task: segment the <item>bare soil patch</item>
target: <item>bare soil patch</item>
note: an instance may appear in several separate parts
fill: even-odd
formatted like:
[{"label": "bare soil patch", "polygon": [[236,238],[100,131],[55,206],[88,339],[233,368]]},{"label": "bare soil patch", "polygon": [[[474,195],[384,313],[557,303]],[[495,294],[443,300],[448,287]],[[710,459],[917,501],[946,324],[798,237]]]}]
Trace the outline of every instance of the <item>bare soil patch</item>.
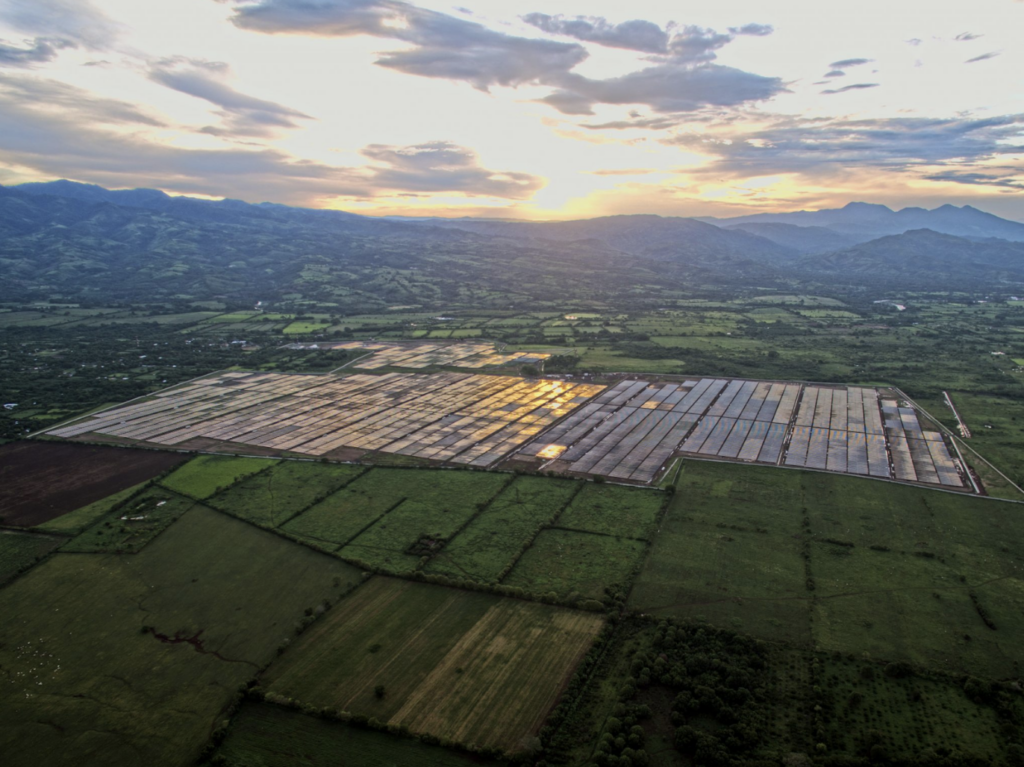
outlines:
[{"label": "bare soil patch", "polygon": [[0,446],[0,522],[7,525],[29,527],[43,523],[149,479],[188,460],[189,456],[179,453],[63,443],[22,441]]}]

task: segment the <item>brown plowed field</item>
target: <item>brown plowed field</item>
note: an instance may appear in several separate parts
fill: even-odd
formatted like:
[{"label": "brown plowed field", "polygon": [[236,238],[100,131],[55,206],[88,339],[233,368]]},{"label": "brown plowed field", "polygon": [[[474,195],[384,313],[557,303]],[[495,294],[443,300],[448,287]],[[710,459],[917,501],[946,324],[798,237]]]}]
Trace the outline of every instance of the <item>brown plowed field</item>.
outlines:
[{"label": "brown plowed field", "polygon": [[189,456],[179,453],[59,443],[25,441],[0,446],[0,522],[7,525],[28,527],[40,524],[144,481],[188,460]]}]

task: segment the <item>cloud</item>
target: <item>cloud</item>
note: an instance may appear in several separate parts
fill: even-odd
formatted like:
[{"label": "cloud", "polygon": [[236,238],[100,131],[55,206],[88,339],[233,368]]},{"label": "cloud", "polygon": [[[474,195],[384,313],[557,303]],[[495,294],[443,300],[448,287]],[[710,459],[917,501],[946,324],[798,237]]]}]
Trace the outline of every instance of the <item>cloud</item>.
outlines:
[{"label": "cloud", "polygon": [[592,107],[597,104],[634,105],[641,104],[662,113],[694,111],[707,106],[730,107],[747,102],[765,100],[785,90],[780,78],[764,77],[733,68],[716,65],[691,66],[669,62],[610,79],[594,80],[572,73],[562,76],[557,90],[541,100],[564,113],[582,115],[593,113]]},{"label": "cloud", "polygon": [[631,169],[607,169],[588,171],[589,175],[604,176],[632,176],[647,175],[666,172],[657,169],[649,168],[635,168]]},{"label": "cloud", "polygon": [[541,13],[532,13],[522,17],[525,22],[547,33],[563,35],[582,41],[591,42],[610,47],[620,48],[652,53],[663,53],[667,51],[670,36],[656,24],[643,20],[632,20],[613,25],[601,17],[583,17],[567,18],[561,15],[553,16]]},{"label": "cloud", "polygon": [[0,153],[0,163],[33,169],[42,176],[77,179],[110,187],[155,187],[178,192],[314,206],[336,196],[368,199],[398,193],[447,192],[473,197],[524,199],[543,185],[543,179],[514,171],[494,171],[481,167],[473,151],[445,142],[435,142],[409,147],[369,146],[363,152],[369,163],[360,167],[340,167],[294,158],[277,149],[228,147],[212,149],[187,149],[148,136],[146,129],[164,125],[123,102],[92,98],[88,93],[61,83],[0,76],[0,133],[4,138]]},{"label": "cloud", "polygon": [[973,63],[982,61],[994,58],[994,57],[999,56],[1001,52],[989,52],[969,59],[964,63]]},{"label": "cloud", "polygon": [[0,0],[0,20],[22,32],[53,39],[58,38],[92,50],[101,50],[109,47],[120,33],[120,26],[111,20],[88,0]]},{"label": "cloud", "polygon": [[827,89],[820,92],[823,94],[839,94],[850,91],[867,89],[879,87],[879,83],[859,83],[857,84],[853,84],[836,89]]},{"label": "cloud", "polygon": [[370,145],[362,150],[362,155],[379,165],[369,169],[369,178],[374,187],[415,192],[455,192],[508,199],[525,199],[544,185],[541,178],[524,173],[491,171],[480,166],[475,153],[468,149],[448,142],[431,142],[405,147]]},{"label": "cloud", "polygon": [[829,67],[833,69],[845,69],[870,63],[873,59],[859,58],[853,58],[836,61],[830,64]]},{"label": "cloud", "polygon": [[770,25],[750,23],[739,27],[733,27],[729,28],[730,32],[735,35],[764,36],[770,35],[774,32],[774,28]]},{"label": "cloud", "polygon": [[980,35],[968,32],[958,34],[955,38],[954,37],[955,41],[971,41],[979,38],[984,35]]},{"label": "cloud", "polygon": [[586,50],[577,44],[523,38],[492,31],[480,24],[418,7],[398,0],[261,0],[236,7],[232,22],[241,29],[271,34],[300,34],[341,37],[368,35],[413,44],[413,49],[385,53],[376,61],[378,65],[415,75],[465,81],[482,91],[496,85],[513,86],[538,82],[552,72],[566,72],[587,58]]},{"label": "cloud", "polygon": [[220,115],[224,121],[224,127],[207,126],[202,131],[213,135],[264,136],[272,134],[276,129],[298,128],[296,120],[312,119],[307,115],[287,107],[240,93],[224,83],[222,79],[229,71],[226,63],[176,57],[155,62],[150,65],[149,78],[169,88],[206,101],[220,108]]},{"label": "cloud", "polygon": [[841,77],[845,76],[845,72],[841,70],[832,70],[828,72],[822,77],[829,78]]},{"label": "cloud", "polygon": [[1024,190],[1024,181],[1020,180],[1024,175],[1024,167],[1016,172],[1016,177],[1012,176],[973,172],[947,171],[925,176],[927,180],[952,182],[961,184],[997,188],[1007,190]]},{"label": "cloud", "polygon": [[50,112],[66,115],[69,120],[78,121],[84,126],[93,124],[127,126],[167,127],[163,120],[144,111],[137,105],[122,101],[98,97],[77,87],[53,80],[16,76],[0,76],[0,99],[12,107],[22,104],[31,104],[35,112],[46,113]]},{"label": "cloud", "polygon": [[303,34],[325,36],[369,35],[409,43],[412,48],[382,54],[376,64],[411,74],[464,81],[483,91],[493,86],[546,85],[556,89],[541,100],[566,114],[590,114],[595,104],[644,104],[658,111],[687,111],[707,105],[726,106],[765,99],[785,90],[781,80],[710,64],[716,56],[715,51],[734,39],[735,34],[765,35],[769,30],[765,25],[748,25],[726,35],[696,26],[675,27],[671,34],[646,21],[631,21],[613,25],[599,17],[567,18],[534,13],[524,18],[535,27],[597,43],[628,47],[650,53],[653,66],[614,79],[593,80],[571,72],[588,54],[580,44],[517,37],[488,29],[480,24],[393,0],[238,0],[232,22],[241,29],[271,34]]},{"label": "cloud", "polygon": [[27,43],[28,47],[20,48],[0,41],[0,67],[28,67],[50,61],[57,56],[59,50],[75,46],[71,41],[59,39],[36,38],[35,40]]},{"label": "cloud", "polygon": [[701,172],[716,176],[727,175],[745,177],[795,173],[811,176],[826,175],[856,167],[893,169],[906,171],[919,167],[951,164],[959,166],[1024,152],[1024,113],[983,119],[959,118],[940,119],[902,118],[853,120],[842,118],[803,119],[794,117],[780,118],[761,128],[744,129],[735,125],[713,126],[702,132],[681,133],[664,141],[708,156],[712,160]]}]

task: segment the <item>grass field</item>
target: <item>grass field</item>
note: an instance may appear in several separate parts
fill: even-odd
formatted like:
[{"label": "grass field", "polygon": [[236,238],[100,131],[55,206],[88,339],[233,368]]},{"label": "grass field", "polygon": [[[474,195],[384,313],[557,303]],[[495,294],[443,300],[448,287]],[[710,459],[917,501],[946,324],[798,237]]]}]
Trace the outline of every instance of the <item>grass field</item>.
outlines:
[{"label": "grass field", "polygon": [[237,482],[274,464],[273,460],[227,456],[202,455],[193,459],[162,480],[161,484],[170,489],[185,495],[202,500],[207,498],[229,487]]},{"label": "grass field", "polygon": [[[339,551],[342,556],[400,572],[415,568],[424,554],[432,547],[447,541],[511,479],[510,475],[485,472],[378,469],[368,475],[365,487],[368,493],[374,493],[381,483],[401,488],[406,499],[373,524]],[[421,540],[425,547],[412,551],[413,547]]]},{"label": "grass field", "polygon": [[358,580],[358,572],[343,563],[209,510],[196,507],[136,556],[57,554],[0,591],[0,614],[11,616],[0,623],[0,664],[6,672],[5,690],[0,699],[0,748],[6,765],[191,765],[236,688],[270,658],[306,608],[337,597]]},{"label": "grass field", "polygon": [[117,504],[130,497],[144,487],[146,483],[140,483],[100,500],[48,521],[33,528],[39,531],[72,534],[80,532],[104,516]]},{"label": "grass field", "polygon": [[515,751],[537,729],[577,662],[601,627],[603,619],[592,614],[426,584],[376,577],[330,611],[264,674],[264,683],[274,692],[318,707],[331,706],[469,745]]},{"label": "grass field", "polygon": [[544,529],[533,544],[523,555],[503,582],[507,585],[519,587],[536,594],[556,593],[561,596],[577,593],[585,597],[599,599],[604,596],[606,587],[614,586],[624,593],[631,575],[645,549],[645,543],[635,540],[560,529]]},{"label": "grass field", "polygon": [[60,537],[25,533],[9,530],[0,530],[0,586],[12,578],[24,567],[28,566],[51,551],[62,543],[64,539]]},{"label": "grass field", "polygon": [[526,541],[535,535],[542,525],[550,523],[581,488],[582,482],[525,476],[518,478],[491,501],[485,510],[478,516],[429,562],[426,571],[487,582],[496,582],[504,568],[512,562]]},{"label": "grass field", "polygon": [[666,494],[646,489],[602,484],[587,483],[559,518],[558,525],[567,528],[624,537],[646,539],[666,498]]},{"label": "grass field", "polygon": [[633,588],[629,605],[644,612],[679,618],[702,617],[724,627],[769,637],[809,642],[809,597],[801,552],[800,476],[797,472],[741,467],[716,463],[687,461],[649,556]]},{"label": "grass field", "polygon": [[333,464],[325,465],[311,462],[279,461],[271,470],[251,476],[209,499],[209,503],[216,508],[262,526],[275,527],[283,525],[296,514],[347,483],[364,471],[363,467]]},{"label": "grass field", "polygon": [[233,719],[229,733],[218,752],[231,765],[259,765],[263,767],[336,767],[340,764],[350,767],[393,767],[408,765],[419,767],[465,767],[487,763],[481,759],[436,746],[429,746],[411,738],[397,738],[388,734],[327,721],[275,706],[262,704],[245,704]]},{"label": "grass field", "polygon": [[1024,520],[1017,505],[967,496],[837,475],[688,461],[649,557],[633,588],[629,605],[641,611],[678,618],[703,618],[723,627],[818,648],[998,677],[1016,674],[1024,655],[1017,638],[1024,629],[1024,557],[1009,543],[1024,536]]},{"label": "grass field", "polygon": [[64,545],[61,551],[78,553],[117,552],[136,553],[196,505],[195,501],[162,488],[155,486],[149,488],[115,511],[108,511],[105,516]]}]

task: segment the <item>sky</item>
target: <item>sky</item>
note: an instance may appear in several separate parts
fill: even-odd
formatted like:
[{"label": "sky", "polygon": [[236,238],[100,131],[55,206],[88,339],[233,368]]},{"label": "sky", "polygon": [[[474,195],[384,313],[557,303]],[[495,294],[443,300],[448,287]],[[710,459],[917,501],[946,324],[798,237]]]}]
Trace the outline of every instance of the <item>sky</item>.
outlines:
[{"label": "sky", "polygon": [[634,213],[721,217],[841,206],[853,200],[904,206],[968,205],[1024,222],[1024,2],[1017,0],[862,0],[846,3],[800,0],[631,1],[577,0],[462,0],[456,4],[394,0],[0,0],[0,185],[65,178],[112,188],[156,187],[169,193],[347,210],[363,214],[563,219]]}]

